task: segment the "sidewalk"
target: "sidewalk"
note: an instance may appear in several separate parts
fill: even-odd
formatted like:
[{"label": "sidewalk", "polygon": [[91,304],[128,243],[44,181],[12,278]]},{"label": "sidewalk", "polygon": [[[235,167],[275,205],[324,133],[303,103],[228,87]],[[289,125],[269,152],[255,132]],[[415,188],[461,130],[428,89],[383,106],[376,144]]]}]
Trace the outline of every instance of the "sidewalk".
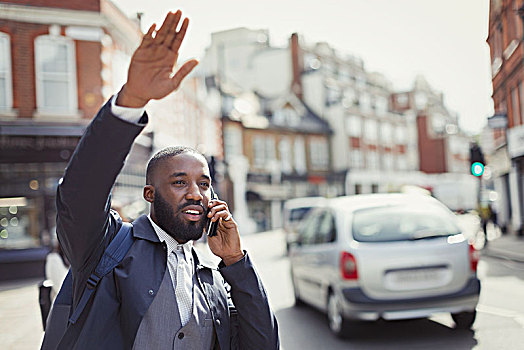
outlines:
[{"label": "sidewalk", "polygon": [[481,254],[487,256],[502,259],[510,260],[524,263],[524,237],[520,237],[513,234],[506,234],[492,240],[489,240],[487,246],[482,250]]},{"label": "sidewalk", "polygon": [[0,342],[2,350],[30,350],[39,349],[43,335],[43,330],[38,299],[38,286],[39,280],[32,279],[13,282],[4,282],[0,284]]}]

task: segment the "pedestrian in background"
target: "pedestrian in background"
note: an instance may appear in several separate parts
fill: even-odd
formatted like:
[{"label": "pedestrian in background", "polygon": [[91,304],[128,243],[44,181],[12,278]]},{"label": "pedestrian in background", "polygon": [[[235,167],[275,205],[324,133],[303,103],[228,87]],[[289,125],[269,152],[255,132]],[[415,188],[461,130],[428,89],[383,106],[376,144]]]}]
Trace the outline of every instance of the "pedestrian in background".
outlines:
[{"label": "pedestrian in background", "polygon": [[488,229],[487,227],[490,220],[492,216],[491,210],[491,206],[488,204],[481,204],[479,210],[479,214],[482,228],[485,240],[484,246],[487,246],[488,242]]},{"label": "pedestrian in background", "polygon": [[[132,223],[133,243],[126,256],[112,272],[100,279],[95,293],[76,322],[69,324],[57,349],[279,349],[277,322],[268,302],[265,290],[246,251],[241,250],[239,230],[226,202],[212,198],[211,178],[208,165],[203,155],[188,147],[171,147],[158,152],[148,163],[143,197],[151,204],[149,215],[143,215]],[[150,99],[161,99],[174,91],[197,64],[196,60],[187,61],[173,74],[180,47],[188,26],[188,18],[182,20],[181,11],[167,15],[160,29],[150,28],[131,59],[127,81],[119,93],[103,106],[86,130],[59,184],[57,194],[57,231],[60,244],[70,262],[73,276],[73,307],[77,306],[101,256],[122,225],[122,220],[116,211],[111,210],[110,192],[135,139],[148,123],[148,115],[143,110]],[[219,223],[216,235],[207,239],[210,250],[223,260],[217,269],[206,267],[192,246],[192,241],[201,238],[207,220]]]}]

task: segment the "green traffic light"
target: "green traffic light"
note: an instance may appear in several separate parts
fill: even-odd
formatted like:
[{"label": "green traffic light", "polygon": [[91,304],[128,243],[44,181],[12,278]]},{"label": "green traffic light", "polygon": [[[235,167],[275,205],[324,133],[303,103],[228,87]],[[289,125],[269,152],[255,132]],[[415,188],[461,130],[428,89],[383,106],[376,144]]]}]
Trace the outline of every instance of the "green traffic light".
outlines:
[{"label": "green traffic light", "polygon": [[483,175],[485,167],[483,166],[485,165],[479,162],[474,162],[471,166],[471,172],[473,176],[479,177]]}]

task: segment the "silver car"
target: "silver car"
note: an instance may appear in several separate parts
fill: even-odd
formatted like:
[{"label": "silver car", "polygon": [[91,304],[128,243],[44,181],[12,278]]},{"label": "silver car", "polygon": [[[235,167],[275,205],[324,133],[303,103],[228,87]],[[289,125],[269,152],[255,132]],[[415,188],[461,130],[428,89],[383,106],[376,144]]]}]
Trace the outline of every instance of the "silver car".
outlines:
[{"label": "silver car", "polygon": [[325,201],[322,206],[311,211],[299,229],[298,242],[290,250],[291,274],[297,304],[307,303],[327,313],[330,330],[339,336],[346,336],[352,320],[395,320],[427,317],[435,313],[450,312],[457,328],[468,328],[474,323],[481,284],[476,275],[478,253],[460,231],[453,213],[440,202],[430,196],[402,194],[373,194],[333,198]]}]

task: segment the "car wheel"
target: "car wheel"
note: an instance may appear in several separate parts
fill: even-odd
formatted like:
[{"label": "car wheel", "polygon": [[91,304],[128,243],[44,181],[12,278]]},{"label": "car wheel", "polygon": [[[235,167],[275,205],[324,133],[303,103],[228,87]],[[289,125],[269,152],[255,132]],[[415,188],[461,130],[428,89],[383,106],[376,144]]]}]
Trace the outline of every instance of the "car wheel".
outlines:
[{"label": "car wheel", "polygon": [[451,315],[456,325],[455,328],[460,329],[470,329],[473,324],[475,320],[476,316],[476,311],[471,311],[467,312],[455,313]]},{"label": "car wheel", "polygon": [[341,338],[347,338],[349,330],[348,320],[345,319],[341,311],[340,306],[338,299],[334,293],[330,292],[328,299],[327,312],[328,324],[330,329],[332,333]]}]

